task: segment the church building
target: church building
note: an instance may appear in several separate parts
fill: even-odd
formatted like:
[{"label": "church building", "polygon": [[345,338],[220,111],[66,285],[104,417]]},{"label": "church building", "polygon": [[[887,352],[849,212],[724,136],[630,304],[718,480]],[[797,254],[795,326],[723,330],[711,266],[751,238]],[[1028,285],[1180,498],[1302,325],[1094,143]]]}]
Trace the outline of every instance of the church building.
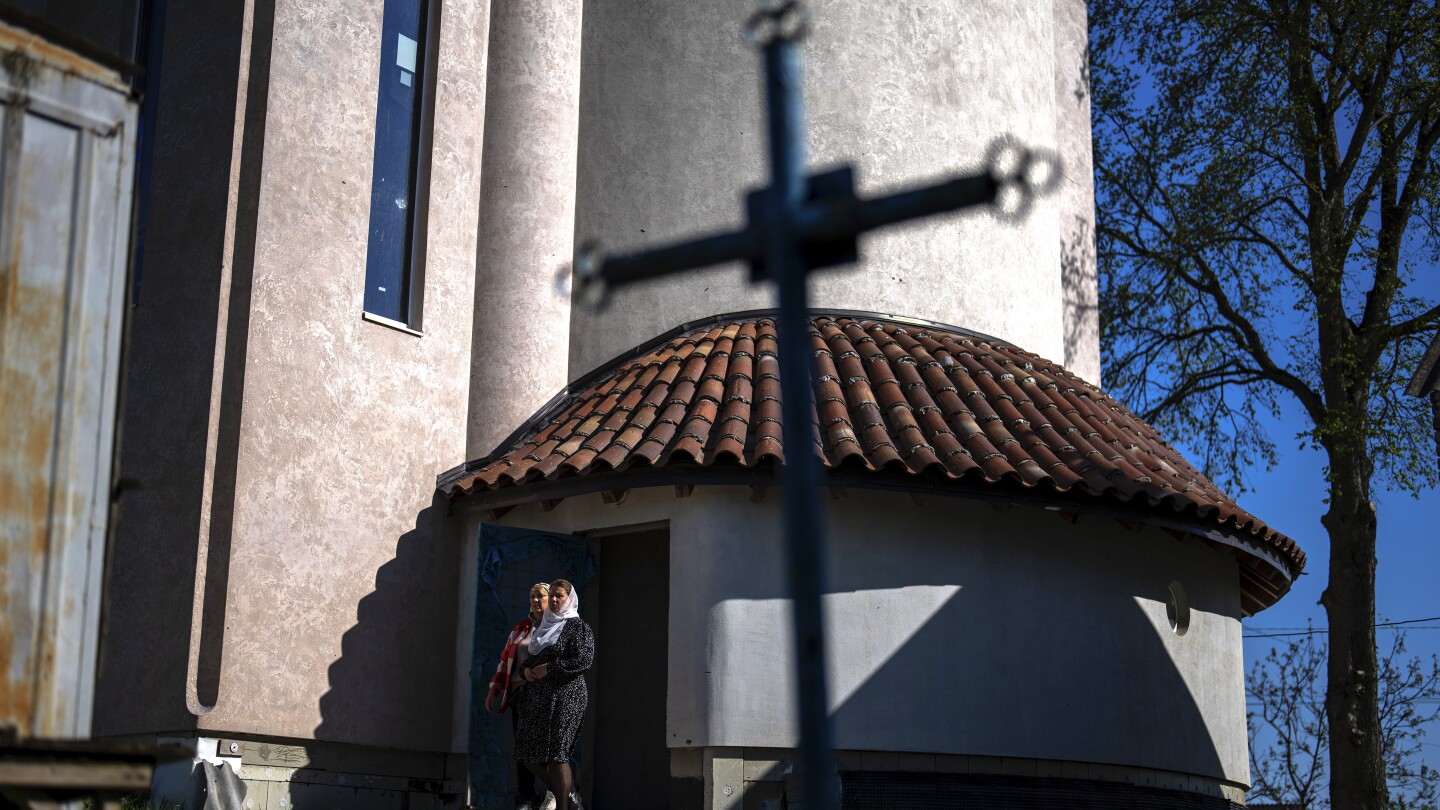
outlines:
[{"label": "church building", "polygon": [[146,4],[151,94],[141,120],[154,157],[141,163],[139,255],[133,274],[119,423],[117,504],[107,570],[92,732],[98,737],[186,742],[240,774],[247,809],[513,807],[507,719],[483,712],[485,686],[533,581],[573,580],[597,646],[576,772],[587,809],[776,810],[799,807],[794,669],[781,521],[786,454],[819,456],[828,529],[826,608],[830,713],[844,808],[1100,806],[1224,809],[1241,804],[1249,781],[1240,621],[1281,599],[1306,562],[1296,544],[1242,508],[1101,385],[1084,1],[812,0],[801,50],[811,168],[852,164],[865,197],[981,170],[998,138],[1055,151],[1063,169],[1058,190],[1015,218],[981,207],[864,236],[859,260],[812,276],[809,356],[817,400],[809,447],[784,445],[774,291],[734,263],[619,289],[597,306],[571,295],[576,245],[632,251],[741,225],[745,192],[767,182],[761,59],[741,34],[753,0],[174,0]]}]

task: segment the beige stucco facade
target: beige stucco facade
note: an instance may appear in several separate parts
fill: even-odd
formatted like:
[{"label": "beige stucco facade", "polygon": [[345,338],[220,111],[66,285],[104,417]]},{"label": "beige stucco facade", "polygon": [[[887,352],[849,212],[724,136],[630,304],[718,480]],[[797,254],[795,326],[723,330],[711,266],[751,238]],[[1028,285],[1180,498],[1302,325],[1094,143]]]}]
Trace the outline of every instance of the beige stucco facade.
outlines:
[{"label": "beige stucco facade", "polygon": [[[1094,311],[1093,214],[1084,3],[887,3],[840,0],[815,5],[803,50],[809,158],[815,170],[853,162],[861,196],[881,195],[955,174],[981,171],[993,140],[1008,135],[1020,143],[1059,151],[1066,179],[1062,193],[1041,200],[1024,220],[1008,221],[980,210],[910,223],[862,237],[859,264],[823,271],[811,280],[813,305],[928,319],[994,335],[1066,365],[1086,379],[1099,380],[1098,335]],[[663,0],[593,0],[587,3],[576,231],[580,241],[595,240],[604,250],[623,251],[743,225],[743,193],[766,182],[761,62],[736,31],[754,5],[743,0],[676,6]],[[572,378],[680,322],[721,312],[773,306],[773,290],[749,283],[744,269],[732,265],[615,291],[607,308],[573,313],[569,371]]]},{"label": "beige stucco facade", "polygon": [[[772,304],[735,266],[621,292],[605,311],[571,306],[564,271],[577,239],[623,249],[739,224],[742,191],[763,181],[758,59],[739,37],[749,1],[680,4],[647,0],[445,0],[441,6],[425,227],[423,319],[410,331],[362,318],[382,0],[224,0],[170,3],[146,246],[130,328],[118,517],[110,568],[94,727],[103,735],[232,738],[246,745],[249,781],[269,782],[295,758],[259,752],[298,746],[312,771],[359,773],[384,759],[387,779],[421,774],[436,787],[395,791],[454,796],[454,755],[465,750],[470,661],[465,620],[473,586],[474,520],[453,518],[434,488],[436,474],[487,452],[573,377],[686,319]],[[1066,183],[1023,221],[1001,222],[986,211],[935,219],[867,237],[861,264],[816,278],[815,304],[937,320],[999,336],[1098,380],[1083,2],[1029,4],[813,3],[813,29],[804,46],[812,165],[856,164],[862,193],[877,194],[981,167],[986,148],[1000,134],[1061,152]],[[982,514],[975,538],[952,536],[948,521],[976,519],[969,504],[903,511],[910,550],[882,588],[855,587],[831,596],[838,617],[877,608],[894,622],[919,587],[942,611],[969,582],[907,581],[938,542],[954,572],[972,571],[975,553],[1025,586],[999,604],[1016,606],[1039,591],[1078,587],[1134,626],[1195,712],[1187,716],[1215,745],[1199,759],[1174,751],[1154,761],[1122,750],[1085,761],[1180,772],[1215,784],[1244,782],[1243,734],[1232,715],[1239,639],[1221,557],[1092,529],[1034,523],[1022,552],[1007,549],[999,519]],[[689,740],[676,768],[733,747],[787,748],[794,734],[726,686],[753,662],[753,650],[738,648],[712,683],[694,650],[674,643],[668,721]],[[671,523],[677,548],[733,566],[741,559],[775,561],[767,527],[776,507],[719,491],[676,505],[651,492],[625,506]],[[778,580],[755,580],[736,593],[682,565],[671,582],[702,601],[675,607],[670,632],[754,621],[783,626]],[[1226,651],[1208,665],[1155,632],[1149,566],[1195,566],[1215,602],[1197,639]],[[1080,756],[1024,737],[884,739],[866,744],[839,723],[846,749],[1035,759]],[[1047,579],[1028,578],[1024,561],[1064,544],[1051,535],[1080,532],[1095,547],[1134,544],[1137,562],[1119,581],[1093,581],[1084,558],[1040,566]],[[867,558],[854,501],[836,506],[843,583],[884,561]],[[896,651],[879,646],[861,652],[862,668],[837,670],[837,712]],[[543,525],[585,529],[594,496],[564,502]],[[1036,619],[1040,644],[1086,645]],[[963,634],[945,643],[984,648],[999,637]],[[735,522],[755,524],[745,544],[730,543]],[[974,706],[957,697],[947,710],[965,718]],[[918,654],[933,669],[939,647]],[[1098,718],[1067,714],[1075,728]]]},{"label": "beige stucco facade", "polygon": [[[416,334],[362,319],[381,4],[283,2],[233,5],[214,15],[179,4],[169,23],[173,108],[161,107],[160,126],[182,127],[200,113],[202,145],[171,144],[157,164],[149,251],[132,328],[130,388],[122,469],[138,486],[122,500],[96,724],[101,733],[178,732],[261,735],[443,752],[449,748],[450,666],[411,666],[451,644],[456,550],[442,507],[432,504],[434,472],[464,458],[481,170],[488,3],[450,0],[443,7],[433,131],[423,330]],[[186,77],[237,100],[228,113],[209,107],[179,79]]]}]

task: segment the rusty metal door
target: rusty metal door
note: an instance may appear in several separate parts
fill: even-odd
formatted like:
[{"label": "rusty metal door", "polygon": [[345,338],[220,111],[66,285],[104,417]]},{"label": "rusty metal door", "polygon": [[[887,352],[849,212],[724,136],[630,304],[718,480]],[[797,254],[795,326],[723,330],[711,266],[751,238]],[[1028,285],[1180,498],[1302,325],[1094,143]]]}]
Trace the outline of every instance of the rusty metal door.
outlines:
[{"label": "rusty metal door", "polygon": [[137,105],[118,75],[20,29],[0,24],[0,731],[11,728],[20,738],[72,738],[89,736],[110,477],[129,236]]}]

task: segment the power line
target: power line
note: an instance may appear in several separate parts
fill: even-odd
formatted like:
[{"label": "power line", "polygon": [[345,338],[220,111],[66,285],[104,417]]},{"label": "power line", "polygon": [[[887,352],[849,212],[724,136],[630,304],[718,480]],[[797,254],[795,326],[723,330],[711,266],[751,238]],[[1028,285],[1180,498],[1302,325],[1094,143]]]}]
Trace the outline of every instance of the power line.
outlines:
[{"label": "power line", "polygon": [[[1274,638],[1313,635],[1319,633],[1328,633],[1329,629],[1316,629],[1308,631],[1261,634],[1244,634],[1241,638]],[[1440,629],[1440,625],[1418,625],[1404,628],[1407,630],[1435,630]],[[1379,629],[1383,629],[1391,625],[1373,625]]]},{"label": "power line", "polygon": [[[1414,697],[1404,701],[1405,704],[1425,702],[1432,703],[1440,702],[1440,694],[1432,694]],[[1324,690],[1306,689],[1305,691],[1292,693],[1308,699],[1323,699],[1325,695]],[[1247,685],[1247,703],[1262,703],[1266,702],[1262,697],[1251,692]],[[1290,688],[1303,688],[1303,684],[1297,687]]]},{"label": "power line", "polygon": [[[1312,628],[1302,631],[1258,634],[1248,633],[1242,633],[1242,638],[1274,638],[1312,635],[1331,632],[1328,628]],[[1424,622],[1440,621],[1440,616],[1396,621],[1378,622],[1371,626],[1376,628],[1391,627],[1405,625],[1418,625]],[[1410,627],[1406,629],[1440,629],[1440,625],[1422,626]],[[1281,628],[1254,628],[1258,629],[1283,629]]]},{"label": "power line", "polygon": [[[1305,631],[1314,629],[1313,626],[1307,627],[1298,626],[1292,627],[1277,626],[1271,627],[1247,626],[1245,631],[1263,631],[1267,632],[1290,631]],[[1440,625],[1419,625],[1421,626],[1409,627],[1406,629],[1440,629]],[[1422,620],[1412,620],[1415,621],[1424,621]]]}]

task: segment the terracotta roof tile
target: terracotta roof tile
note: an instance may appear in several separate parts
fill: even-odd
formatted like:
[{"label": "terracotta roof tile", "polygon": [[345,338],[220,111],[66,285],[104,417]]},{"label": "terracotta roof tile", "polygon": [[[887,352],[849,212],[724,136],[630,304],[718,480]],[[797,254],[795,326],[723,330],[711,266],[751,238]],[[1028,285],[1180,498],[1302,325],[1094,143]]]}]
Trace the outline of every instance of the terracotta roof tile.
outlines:
[{"label": "terracotta roof tile", "polygon": [[[811,425],[816,449],[826,466],[980,486],[1035,488],[1090,499],[1139,505],[1210,529],[1239,534],[1278,551],[1298,573],[1306,558],[1294,543],[1239,507],[1127,408],[1056,364],[1003,342],[939,326],[917,327],[875,317],[814,314],[811,341],[817,420]],[[749,468],[784,460],[776,331],[770,316],[738,315],[684,332],[599,368],[533,418],[515,440],[488,457],[442,476],[442,489],[451,496],[518,486],[532,481],[626,469],[636,464],[672,467],[722,465]]]}]

